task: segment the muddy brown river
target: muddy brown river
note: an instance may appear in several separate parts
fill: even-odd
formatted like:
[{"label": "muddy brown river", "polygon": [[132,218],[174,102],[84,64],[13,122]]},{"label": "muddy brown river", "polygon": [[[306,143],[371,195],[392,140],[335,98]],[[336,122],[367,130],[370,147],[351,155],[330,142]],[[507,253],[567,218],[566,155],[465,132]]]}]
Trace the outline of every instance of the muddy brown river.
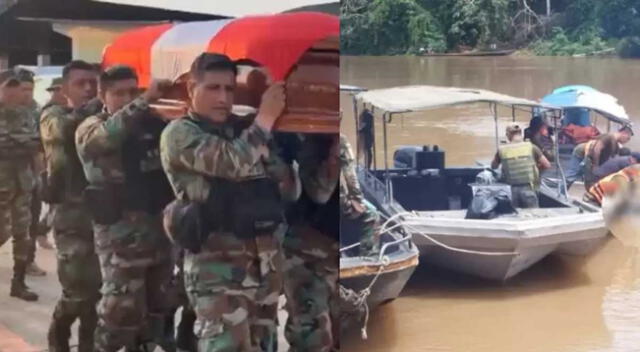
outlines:
[{"label": "muddy brown river", "polygon": [[[343,337],[342,351],[436,351],[485,352],[504,351],[533,352],[640,351],[640,255],[611,239],[589,257],[579,258],[550,256],[506,283],[487,282],[424,265],[419,266],[400,298],[374,311],[370,319],[367,342],[361,340],[356,330]],[[483,88],[520,97],[539,99],[556,87],[572,84],[585,84],[617,97],[633,121],[640,123],[640,60],[581,58],[501,57],[493,58],[347,57],[341,60],[341,83],[374,88],[419,84]],[[495,149],[493,120],[486,105],[442,110],[395,118],[388,129],[390,151],[402,144],[438,144],[446,153],[446,165],[463,165],[490,158]],[[343,130],[355,144],[351,101],[348,95],[341,95],[341,107],[344,113]],[[511,111],[504,109],[499,111],[501,126],[511,118]],[[640,150],[640,136],[636,135],[627,146],[634,150]],[[385,161],[380,143],[376,155],[379,165]],[[375,137],[381,142],[381,129],[377,128]]]}]

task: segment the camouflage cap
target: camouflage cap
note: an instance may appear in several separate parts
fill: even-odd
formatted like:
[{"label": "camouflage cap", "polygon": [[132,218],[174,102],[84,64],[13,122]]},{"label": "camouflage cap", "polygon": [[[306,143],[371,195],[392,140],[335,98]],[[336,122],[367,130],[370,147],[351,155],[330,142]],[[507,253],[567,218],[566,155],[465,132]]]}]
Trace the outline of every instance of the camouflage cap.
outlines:
[{"label": "camouflage cap", "polygon": [[520,126],[518,125],[520,124],[512,123],[506,127],[506,131],[507,135],[511,135],[517,133],[521,133],[522,131]]},{"label": "camouflage cap", "polygon": [[53,79],[50,85],[46,90],[50,92],[57,89],[61,88],[63,83],[63,79],[62,77],[58,77]]},{"label": "camouflage cap", "polygon": [[20,82],[19,78],[17,74],[14,70],[10,69],[10,70],[1,71],[0,74],[0,86],[11,85],[19,84]]}]

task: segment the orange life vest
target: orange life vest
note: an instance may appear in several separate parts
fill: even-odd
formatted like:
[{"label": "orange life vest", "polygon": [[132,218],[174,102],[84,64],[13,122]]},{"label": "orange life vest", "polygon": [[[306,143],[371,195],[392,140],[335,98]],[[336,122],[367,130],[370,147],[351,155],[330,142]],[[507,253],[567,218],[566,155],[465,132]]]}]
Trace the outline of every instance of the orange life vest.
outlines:
[{"label": "orange life vest", "polygon": [[619,187],[619,184],[613,180],[617,177],[623,177],[625,182],[631,182],[640,178],[640,167],[637,165],[631,165],[615,173],[605,177],[599,181],[589,189],[585,195],[585,198],[601,205],[606,194],[610,194],[616,191]]}]

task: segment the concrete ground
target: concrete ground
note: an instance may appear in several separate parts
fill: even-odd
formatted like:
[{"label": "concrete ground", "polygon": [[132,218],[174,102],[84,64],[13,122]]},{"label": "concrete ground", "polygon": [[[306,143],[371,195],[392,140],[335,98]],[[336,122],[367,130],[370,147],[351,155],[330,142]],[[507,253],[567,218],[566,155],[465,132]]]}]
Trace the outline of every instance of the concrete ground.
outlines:
[{"label": "concrete ground", "polygon": [[[0,250],[0,352],[34,352],[47,351],[46,334],[53,310],[61,291],[56,274],[55,250],[49,250],[38,248],[36,256],[36,261],[39,266],[48,272],[45,277],[37,277],[27,276],[27,285],[40,296],[38,302],[26,302],[9,296],[10,282],[12,274],[12,265],[11,243],[6,243]],[[279,333],[279,351],[286,351],[288,347],[283,335],[283,325],[286,320],[286,312],[280,308],[279,315],[280,326]],[[75,332],[77,328],[77,323],[72,327],[73,333],[71,344],[75,345],[77,340]],[[284,304],[283,297],[280,304]],[[156,351],[162,351],[159,347]]]}]

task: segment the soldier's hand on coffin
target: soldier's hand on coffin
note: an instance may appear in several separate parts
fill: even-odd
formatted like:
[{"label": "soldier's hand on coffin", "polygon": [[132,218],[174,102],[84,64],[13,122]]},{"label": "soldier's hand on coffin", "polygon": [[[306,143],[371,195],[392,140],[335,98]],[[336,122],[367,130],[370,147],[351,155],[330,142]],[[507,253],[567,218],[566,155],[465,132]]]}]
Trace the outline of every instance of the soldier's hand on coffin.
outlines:
[{"label": "soldier's hand on coffin", "polygon": [[269,87],[262,96],[261,104],[256,119],[256,123],[263,128],[270,131],[276,121],[281,115],[284,109],[285,103],[285,93],[284,82],[276,82]]},{"label": "soldier's hand on coffin", "polygon": [[163,97],[170,89],[172,85],[172,81],[165,79],[153,79],[149,87],[142,95],[144,100],[150,103],[154,102]]}]

